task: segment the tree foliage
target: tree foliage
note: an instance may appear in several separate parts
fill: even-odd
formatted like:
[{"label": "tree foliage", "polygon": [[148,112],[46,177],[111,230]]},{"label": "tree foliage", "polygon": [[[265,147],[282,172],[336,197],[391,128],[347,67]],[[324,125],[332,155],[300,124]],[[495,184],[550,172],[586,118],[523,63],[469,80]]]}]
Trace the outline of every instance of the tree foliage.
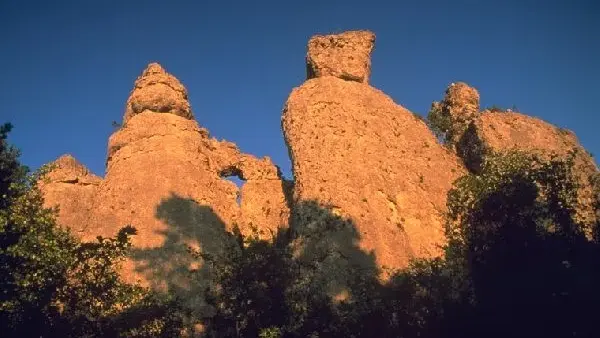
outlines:
[{"label": "tree foliage", "polygon": [[[60,227],[55,223],[55,210],[44,208],[42,197],[36,183],[49,168],[44,168],[32,174],[18,162],[19,152],[7,143],[7,135],[12,126],[4,125],[0,130],[0,247],[0,317],[3,335],[10,337],[31,337],[50,336],[73,337],[101,337],[123,335],[145,335],[163,332],[167,310],[161,309],[161,302],[143,288],[121,282],[118,275],[118,264],[125,256],[130,244],[128,237],[136,233],[133,227],[122,228],[115,238],[98,238],[98,242],[82,243],[75,239],[68,230]],[[137,321],[129,314],[134,310],[138,312]]]},{"label": "tree foliage", "polygon": [[436,101],[431,107],[428,113],[427,118],[427,123],[434,134],[440,141],[444,142],[448,142],[450,139],[450,135],[453,124],[452,119],[449,113],[442,108],[442,104]]},{"label": "tree foliage", "polygon": [[[235,246],[235,259],[223,261],[216,276],[216,285],[227,285],[226,291],[214,295],[214,303],[225,302],[227,312],[217,312],[208,323],[220,322],[224,318],[237,318],[224,327],[247,327],[238,323],[257,324],[251,331],[224,331],[213,325],[215,336],[227,332],[230,337],[255,336],[257,332],[276,337],[345,337],[382,336],[415,337],[595,336],[594,312],[589,310],[600,301],[598,288],[600,261],[598,243],[585,235],[585,225],[574,222],[577,182],[573,175],[573,157],[544,159],[527,153],[514,152],[487,158],[479,175],[472,174],[459,179],[449,194],[446,255],[441,258],[413,261],[409,269],[397,272],[386,284],[376,280],[377,270],[356,270],[352,282],[345,285],[349,293],[348,299],[340,301],[333,296],[322,291],[318,279],[335,279],[334,266],[341,266],[351,272],[354,268],[337,255],[323,271],[326,260],[312,260],[310,264],[286,251],[290,244],[303,233],[303,229],[291,229],[285,245],[254,240]],[[321,230],[318,236],[325,239],[328,235]],[[275,311],[267,304],[277,303]],[[327,249],[339,249],[339,243]],[[260,267],[271,267],[267,273]],[[270,323],[266,318],[278,318]],[[247,304],[262,305],[249,308]]]}]

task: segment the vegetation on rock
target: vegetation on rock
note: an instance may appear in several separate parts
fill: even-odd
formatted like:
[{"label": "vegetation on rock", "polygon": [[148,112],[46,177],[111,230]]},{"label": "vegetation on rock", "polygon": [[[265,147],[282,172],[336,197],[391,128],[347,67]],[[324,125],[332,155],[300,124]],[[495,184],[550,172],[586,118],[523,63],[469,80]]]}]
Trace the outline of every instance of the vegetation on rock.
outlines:
[{"label": "vegetation on rock", "polygon": [[[594,305],[600,301],[600,252],[598,224],[594,225],[594,239],[586,238],[584,225],[575,222],[578,182],[573,173],[574,156],[548,158],[525,152],[510,152],[487,156],[477,174],[471,173],[457,180],[448,195],[445,256],[413,260],[409,268],[395,272],[383,283],[373,253],[364,252],[357,244],[361,236],[352,220],[338,215],[333,207],[310,201],[295,204],[294,222],[268,239],[261,235],[245,235],[238,230],[228,231],[222,221],[205,224],[178,221],[177,215],[183,208],[192,209],[193,219],[218,218],[214,211],[191,200],[173,196],[157,208],[157,216],[172,220],[165,236],[178,241],[165,244],[173,255],[171,270],[198,282],[196,289],[179,285],[179,292],[162,294],[122,282],[116,268],[126,256],[147,260],[149,266],[162,255],[144,255],[144,249],[130,249],[129,237],[136,232],[132,227],[123,227],[114,238],[98,238],[96,242],[82,243],[54,222],[55,210],[43,208],[43,199],[35,184],[49,168],[31,174],[18,161],[19,152],[6,141],[10,125],[0,128],[0,289],[0,321],[3,334],[10,337],[48,336],[75,337],[168,337],[191,336],[224,337],[419,337],[594,336],[596,331]],[[195,311],[188,299],[201,294],[204,298],[203,311]],[[599,212],[600,183],[594,182],[595,208]],[[201,249],[185,247],[186,239],[198,239]],[[198,269],[188,269],[193,261],[201,261]],[[185,250],[172,250],[177,244]]]},{"label": "vegetation on rock", "polygon": [[54,220],[56,210],[42,208],[43,200],[36,183],[48,168],[32,173],[18,162],[19,151],[7,143],[7,137],[12,125],[6,124],[0,128],[0,287],[0,321],[3,335],[10,337],[45,337],[49,336],[66,337],[146,336],[167,331],[166,321],[168,310],[160,301],[143,288],[122,283],[116,269],[129,247],[129,236],[135,234],[135,229],[126,226],[113,238],[98,238],[97,242],[81,243],[72,236],[69,230],[58,227]]}]

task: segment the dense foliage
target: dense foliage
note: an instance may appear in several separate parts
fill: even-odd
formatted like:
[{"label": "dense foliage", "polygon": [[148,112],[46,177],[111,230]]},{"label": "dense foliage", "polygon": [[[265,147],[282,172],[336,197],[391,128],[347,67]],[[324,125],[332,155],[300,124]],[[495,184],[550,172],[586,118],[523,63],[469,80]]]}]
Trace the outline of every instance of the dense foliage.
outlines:
[{"label": "dense foliage", "polygon": [[447,112],[442,109],[442,104],[435,102],[431,107],[429,111],[426,119],[427,123],[431,130],[438,139],[443,142],[449,142],[451,138],[451,130],[453,125],[451,116]]},{"label": "dense foliage", "polygon": [[[208,332],[214,336],[325,337],[360,337],[381,336],[418,337],[595,336],[593,306],[600,301],[600,293],[596,287],[600,281],[600,251],[597,241],[590,239],[585,230],[591,225],[574,223],[577,184],[573,174],[573,157],[545,159],[529,154],[515,152],[489,158],[478,175],[469,175],[458,180],[449,195],[446,254],[444,258],[414,261],[409,269],[398,272],[385,284],[378,280],[373,258],[357,249],[351,223],[311,203],[300,205],[299,208],[313,208],[322,228],[311,231],[299,224],[271,241],[256,239],[245,240],[238,234],[214,274],[218,292],[213,293],[212,302],[218,310],[215,316],[206,320]],[[338,298],[340,289],[346,293],[346,297]]]},{"label": "dense foliage", "polygon": [[[195,332],[210,337],[502,337],[510,336],[585,337],[597,336],[595,306],[600,303],[600,251],[598,243],[598,224],[585,225],[574,222],[577,183],[573,176],[573,158],[543,159],[530,154],[512,153],[491,157],[484,162],[478,175],[470,174],[458,180],[448,196],[447,241],[444,258],[414,261],[408,270],[394,272],[386,282],[381,282],[373,254],[363,252],[357,244],[360,237],[352,222],[313,202],[307,201],[295,206],[296,214],[291,220],[291,227],[265,239],[264,233],[245,236],[238,230],[182,231],[181,225],[171,224],[176,240],[186,243],[186,234],[223,232],[218,237],[197,236],[201,248],[170,251],[185,257],[173,257],[173,271],[189,271],[187,279],[200,281],[197,288],[181,288],[177,294],[156,294],[138,286],[124,284],[119,279],[116,266],[129,252],[129,237],[136,231],[126,226],[113,238],[100,238],[95,243],[82,243],[54,223],[54,210],[42,209],[42,198],[34,184],[44,172],[31,175],[18,163],[18,152],[5,141],[11,126],[3,126],[0,135],[0,318],[3,335],[18,337],[111,337],[122,336],[155,337],[176,337]],[[166,212],[190,211],[200,219],[219,216],[191,201],[173,197]],[[192,311],[186,301],[199,294],[203,297],[203,311]],[[188,270],[191,261],[201,261],[200,269]],[[596,196],[600,205],[600,184],[597,180]]]},{"label": "dense foliage", "polygon": [[114,238],[99,238],[95,243],[80,243],[68,231],[57,226],[54,219],[56,210],[44,209],[42,197],[35,184],[47,169],[31,174],[18,161],[19,152],[6,141],[11,125],[6,124],[0,128],[0,288],[0,320],[3,336],[14,337],[101,337],[121,335],[152,335],[163,331],[167,309],[161,309],[160,302],[142,288],[121,283],[116,268],[125,255],[129,245],[129,236],[135,233],[135,228],[124,227]]}]

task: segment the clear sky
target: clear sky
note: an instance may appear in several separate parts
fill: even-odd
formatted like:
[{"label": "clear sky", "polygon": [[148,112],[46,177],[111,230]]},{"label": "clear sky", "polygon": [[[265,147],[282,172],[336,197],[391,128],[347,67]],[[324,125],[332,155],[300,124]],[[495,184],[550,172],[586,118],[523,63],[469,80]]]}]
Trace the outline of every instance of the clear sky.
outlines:
[{"label": "clear sky", "polygon": [[464,81],[479,89],[483,105],[516,106],[521,111],[574,131],[587,149],[600,157],[600,112],[598,108],[600,89],[600,2],[595,0],[437,1],[325,1],[220,1],[88,0],[64,1],[0,0],[0,60],[4,70],[0,80],[0,122],[11,122],[15,127],[9,139],[23,151],[22,161],[33,169],[66,153],[72,154],[97,174],[104,175],[107,140],[113,129],[111,121],[121,121],[126,100],[136,78],[149,62],[157,61],[186,85],[196,118],[214,137],[235,142],[243,151],[260,156],[268,155],[290,177],[290,165],[280,126],[281,109],[292,88],[304,82],[306,45],[311,35],[353,29],[370,29],[378,36],[373,56],[371,84],[384,91],[400,104],[417,113],[425,115],[432,101],[441,99],[444,90],[450,82]]}]

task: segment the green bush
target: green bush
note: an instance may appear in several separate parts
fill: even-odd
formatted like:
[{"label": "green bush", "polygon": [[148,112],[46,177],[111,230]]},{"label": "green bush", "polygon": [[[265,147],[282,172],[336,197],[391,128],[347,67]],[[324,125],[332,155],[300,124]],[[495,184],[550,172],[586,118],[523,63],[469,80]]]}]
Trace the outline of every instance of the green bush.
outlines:
[{"label": "green bush", "polygon": [[[57,336],[64,337],[97,337],[116,336],[121,334],[153,336],[174,326],[166,327],[166,306],[143,288],[121,282],[117,271],[118,265],[125,256],[130,245],[129,238],[136,230],[130,226],[122,228],[115,238],[98,238],[98,242],[82,243],[75,239],[69,231],[58,226],[55,222],[56,210],[44,209],[42,196],[36,184],[49,168],[43,168],[35,173],[29,174],[27,169],[18,162],[19,152],[6,141],[11,127],[8,123],[0,128],[0,252],[0,321],[4,336],[11,337]],[[138,320],[122,320],[133,308],[138,314]]]}]

